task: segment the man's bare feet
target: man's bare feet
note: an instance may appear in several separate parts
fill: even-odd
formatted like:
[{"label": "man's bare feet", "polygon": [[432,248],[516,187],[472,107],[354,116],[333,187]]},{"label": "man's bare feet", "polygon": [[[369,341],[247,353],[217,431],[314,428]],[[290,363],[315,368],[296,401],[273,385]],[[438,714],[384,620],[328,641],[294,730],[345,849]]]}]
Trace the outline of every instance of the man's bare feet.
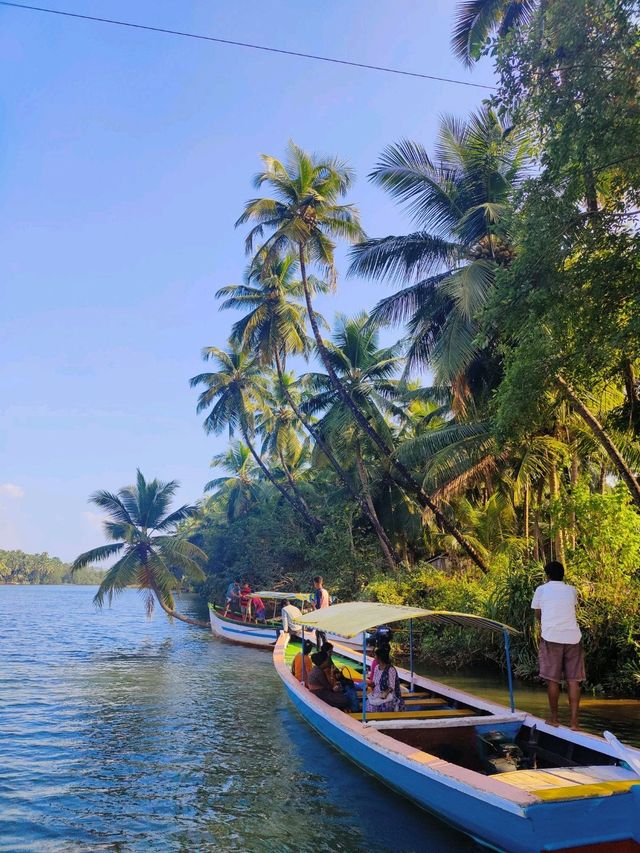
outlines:
[{"label": "man's bare feet", "polygon": [[559,727],[559,721],[556,719],[545,719],[545,723],[553,727]]},{"label": "man's bare feet", "polygon": [[576,723],[570,725],[570,729],[573,731],[577,731],[577,732],[581,731],[580,725]]}]

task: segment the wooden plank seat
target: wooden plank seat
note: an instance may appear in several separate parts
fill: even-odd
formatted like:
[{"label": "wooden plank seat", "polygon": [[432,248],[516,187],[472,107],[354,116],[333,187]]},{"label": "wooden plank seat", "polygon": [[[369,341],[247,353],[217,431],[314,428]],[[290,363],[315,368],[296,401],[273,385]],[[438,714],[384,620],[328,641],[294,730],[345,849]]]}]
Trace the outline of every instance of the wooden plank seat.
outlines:
[{"label": "wooden plank seat", "polygon": [[440,698],[432,697],[434,698],[424,698],[416,697],[415,694],[410,694],[402,697],[405,705],[412,706],[421,706],[430,707],[447,706],[447,700]]},{"label": "wooden plank seat", "polygon": [[[381,720],[439,718],[458,717],[467,717],[471,714],[468,710],[443,708],[442,710],[417,710],[394,712],[366,712],[366,720]],[[348,712],[352,718],[362,718],[362,712]]]}]

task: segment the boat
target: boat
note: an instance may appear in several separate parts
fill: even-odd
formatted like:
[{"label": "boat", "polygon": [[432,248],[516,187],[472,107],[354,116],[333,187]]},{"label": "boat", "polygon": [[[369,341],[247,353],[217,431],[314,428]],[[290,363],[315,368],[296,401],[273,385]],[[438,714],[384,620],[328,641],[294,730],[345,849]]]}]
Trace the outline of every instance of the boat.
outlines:
[{"label": "boat", "polygon": [[[302,603],[309,602],[312,595],[308,593],[273,591],[262,591],[251,593],[265,600],[274,600],[274,616],[263,623],[259,623],[252,621],[244,621],[240,615],[231,612],[225,616],[223,608],[209,602],[209,617],[212,633],[218,637],[239,644],[262,648],[272,648],[282,632],[282,623],[280,618],[275,616],[276,602],[288,599]],[[328,632],[327,639],[332,642],[340,642],[348,646],[361,647],[363,636],[360,632],[353,638],[344,637]],[[302,624],[300,630],[301,634],[303,630]]]},{"label": "boat", "polygon": [[[305,721],[349,759],[412,802],[491,849],[511,853],[539,853],[543,851],[570,851],[574,853],[631,853],[640,851],[640,751],[623,745],[612,736],[607,739],[562,727],[552,727],[541,718],[516,710],[510,677],[511,707],[505,707],[421,676],[408,669],[396,668],[401,679],[405,705],[404,711],[367,713],[366,693],[361,698],[362,710],[352,714],[329,706],[296,680],[290,670],[289,636],[281,635],[273,649],[274,664],[292,702]],[[308,619],[310,627],[352,636],[381,624],[423,618],[450,625],[473,626],[499,632],[506,640],[517,631],[496,621],[477,616],[365,602],[351,602],[319,610]],[[334,664],[359,662],[361,674],[371,661],[363,648],[362,658],[352,648],[335,644]]]}]

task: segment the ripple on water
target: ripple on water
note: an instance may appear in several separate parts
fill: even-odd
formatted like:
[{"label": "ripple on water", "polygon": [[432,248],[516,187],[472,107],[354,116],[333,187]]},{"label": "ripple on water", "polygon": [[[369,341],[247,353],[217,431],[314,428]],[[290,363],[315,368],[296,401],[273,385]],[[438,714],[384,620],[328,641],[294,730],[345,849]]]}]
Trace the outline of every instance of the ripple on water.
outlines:
[{"label": "ripple on water", "polygon": [[79,851],[237,851],[241,853],[401,853],[476,850],[474,844],[413,808],[351,765],[321,741],[291,709],[266,653],[221,644],[206,633],[181,624],[169,624],[161,613],[146,621],[139,595],[128,590],[111,610],[94,611],[91,587],[0,587],[0,850],[75,853]]}]

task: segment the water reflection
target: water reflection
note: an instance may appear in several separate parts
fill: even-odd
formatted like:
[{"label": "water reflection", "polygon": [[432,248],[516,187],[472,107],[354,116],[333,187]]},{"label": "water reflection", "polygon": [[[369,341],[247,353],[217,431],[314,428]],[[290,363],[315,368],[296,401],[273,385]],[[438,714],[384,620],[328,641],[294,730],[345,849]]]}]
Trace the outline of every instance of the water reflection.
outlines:
[{"label": "water reflection", "polygon": [[359,853],[476,850],[474,844],[408,804],[334,752],[292,711],[266,653],[226,645],[189,626],[168,623],[161,613],[147,622],[138,595],[127,591],[112,610],[97,613],[91,605],[92,589],[73,587],[0,587],[0,743],[0,851],[238,851],[244,853]]}]

